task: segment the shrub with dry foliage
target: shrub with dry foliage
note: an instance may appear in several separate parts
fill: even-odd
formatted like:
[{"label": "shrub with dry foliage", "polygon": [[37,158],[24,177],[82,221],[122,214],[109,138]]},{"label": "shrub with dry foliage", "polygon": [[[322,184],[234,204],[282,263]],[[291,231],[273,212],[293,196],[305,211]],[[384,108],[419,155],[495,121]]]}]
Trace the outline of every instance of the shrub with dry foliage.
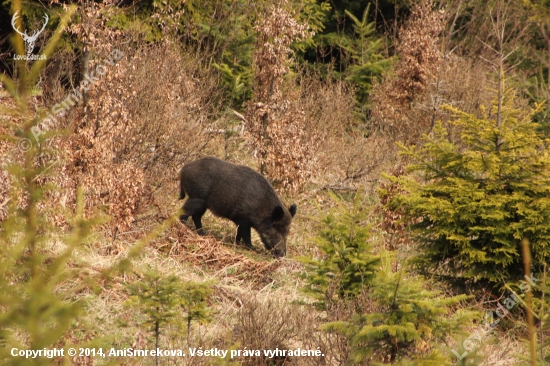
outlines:
[{"label": "shrub with dry foliage", "polygon": [[[150,209],[152,203],[159,209],[161,217],[169,215],[165,209],[175,197],[177,182],[177,172],[184,162],[199,155],[214,136],[210,131],[214,132],[222,93],[217,90],[218,82],[215,74],[202,67],[197,59],[168,40],[161,44],[147,44],[140,34],[110,26],[108,21],[115,17],[118,7],[110,0],[102,3],[87,2],[79,9],[82,21],[71,24],[70,31],[78,46],[81,65],[79,70],[74,59],[54,58],[50,68],[44,74],[44,97],[32,99],[37,105],[41,103],[55,115],[55,125],[37,127],[44,134],[41,148],[46,152],[40,158],[51,174],[37,178],[38,184],[52,184],[60,188],[48,193],[48,202],[39,208],[51,211],[48,217],[58,227],[67,226],[66,218],[75,208],[77,186],[83,186],[85,193],[85,211],[87,216],[100,208],[113,219],[105,228],[113,232],[128,228],[141,208]],[[0,174],[0,192],[4,197],[10,184],[6,174]],[[60,76],[61,67],[70,66],[67,75]],[[0,219],[3,211],[4,200],[0,198]],[[66,51],[63,57],[73,54]],[[112,54],[120,56],[113,60]],[[81,87],[85,81],[88,87]]]},{"label": "shrub with dry foliage", "polygon": [[272,358],[264,357],[263,350],[283,350],[296,349],[296,343],[302,341],[301,335],[308,325],[308,312],[298,305],[292,305],[283,299],[274,299],[260,300],[251,296],[236,315],[237,323],[233,329],[236,340],[241,344],[241,349],[260,350],[262,357],[245,357],[237,359],[243,365],[265,366],[275,364],[280,365],[289,363],[291,358],[282,356]]},{"label": "shrub with dry foliage", "polygon": [[287,2],[282,0],[278,6],[273,6],[268,14],[258,20],[255,27],[257,33],[256,42],[256,51],[253,58],[254,70],[254,96],[247,108],[248,122],[247,129],[260,162],[260,172],[268,175],[277,183],[290,190],[296,190],[303,186],[316,166],[315,156],[309,152],[317,146],[321,137],[305,129],[306,125],[305,114],[297,101],[299,97],[295,90],[284,93],[285,76],[289,74],[292,52],[290,45],[294,42],[300,41],[312,36],[312,32],[308,31],[307,25],[299,24],[285,8]]},{"label": "shrub with dry foliage", "polygon": [[[387,204],[396,196],[403,193],[401,188],[393,182],[384,181],[380,185],[378,192],[380,201],[377,206],[377,210],[381,215],[381,220],[380,227],[388,236],[385,249],[392,251],[398,249],[399,246],[406,244],[408,238],[407,227],[407,223],[403,221],[404,213],[402,209],[390,209]],[[397,165],[391,174],[400,178],[404,173],[404,165]]]},{"label": "shrub with dry foliage", "polygon": [[[109,227],[115,230],[127,228],[134,220],[141,206],[149,207],[153,203],[159,208],[161,216],[167,216],[166,208],[177,190],[177,173],[185,161],[198,157],[214,135],[209,132],[215,124],[221,93],[216,90],[217,82],[213,74],[203,70],[198,62],[171,43],[154,45],[128,46],[118,51],[125,56],[114,65],[108,66],[104,77],[88,90],[86,104],[75,105],[60,121],[69,132],[67,136],[54,138],[50,141],[56,148],[57,154],[51,161],[59,159],[64,163],[58,165],[56,174],[52,178],[55,184],[66,189],[55,193],[54,201],[63,204],[74,202],[74,193],[77,185],[83,185],[87,191],[86,204],[88,212],[100,207],[113,219]],[[93,70],[108,57],[103,53],[104,47],[100,47],[90,64],[89,70]],[[61,225],[63,218],[59,215],[57,224]]]},{"label": "shrub with dry foliage", "polygon": [[424,119],[415,118],[414,112],[415,105],[422,101],[423,97],[429,90],[432,83],[436,80],[442,59],[439,37],[444,28],[444,18],[442,13],[432,10],[432,0],[424,0],[412,7],[412,13],[407,23],[399,31],[400,36],[397,47],[397,53],[399,60],[395,70],[395,75],[375,87],[372,104],[372,115],[375,126],[389,134],[396,139],[414,140],[423,132],[427,132],[429,126]]},{"label": "shrub with dry foliage", "polygon": [[122,61],[121,65],[126,71],[120,85],[126,85],[129,92],[125,103],[133,123],[116,146],[117,157],[119,161],[130,161],[144,171],[146,183],[160,193],[155,195],[157,204],[166,206],[177,190],[178,172],[186,161],[193,160],[202,155],[210,142],[216,137],[220,124],[218,117],[223,99],[215,73],[203,68],[196,56],[186,56],[191,53],[171,43],[164,43],[157,45],[143,46],[134,51],[129,59]]},{"label": "shrub with dry foliage", "polygon": [[441,60],[440,42],[439,37],[444,28],[444,18],[441,13],[432,9],[432,1],[424,0],[416,5],[412,10],[411,18],[401,31],[397,51],[400,61],[396,71],[395,88],[392,95],[397,102],[404,104],[413,102],[417,94],[422,94],[427,88],[430,82],[436,76]]},{"label": "shrub with dry foliage", "polygon": [[[112,196],[108,200],[112,208],[109,213],[116,218],[130,217],[149,190],[160,189],[176,190],[177,172],[186,161],[200,154],[212,137],[207,130],[213,126],[218,102],[216,82],[211,76],[197,68],[195,60],[181,56],[182,51],[170,44],[141,47],[119,63],[116,73],[108,83],[103,84],[91,94],[87,112],[75,127],[78,137],[75,142],[90,149],[80,149],[80,154],[88,153],[90,157],[85,157],[88,167],[93,161],[99,172],[90,171],[86,176],[100,178],[88,183],[95,187],[96,200],[105,197],[111,192]],[[83,166],[81,156],[74,166]]]},{"label": "shrub with dry foliage", "polygon": [[[318,138],[314,146],[310,146],[309,153],[316,163],[315,175],[311,174],[311,178],[318,184],[337,184],[342,181],[360,175],[371,170],[370,164],[376,161],[371,154],[365,153],[365,149],[369,148],[363,136],[356,134],[352,131],[355,104],[354,91],[348,84],[339,80],[322,79],[321,75],[316,75],[300,70],[301,76],[297,85],[292,88],[300,90],[300,99],[296,99],[296,103],[303,108],[305,121],[305,131],[312,137]],[[341,148],[345,145],[346,149]]]},{"label": "shrub with dry foliage", "polygon": [[422,134],[431,132],[437,120],[444,121],[451,139],[455,140],[459,133],[452,125],[446,123],[451,117],[449,113],[441,107],[446,104],[452,105],[470,113],[478,114],[479,105],[491,103],[486,89],[495,87],[490,84],[488,76],[490,71],[481,59],[461,56],[459,51],[451,47],[451,40],[455,31],[456,19],[460,14],[460,5],[442,10],[433,10],[430,1],[423,1],[414,7],[409,22],[401,29],[397,50],[400,60],[396,67],[394,75],[386,77],[381,84],[377,84],[373,92],[372,124],[376,132],[384,134],[392,139],[414,144]]}]

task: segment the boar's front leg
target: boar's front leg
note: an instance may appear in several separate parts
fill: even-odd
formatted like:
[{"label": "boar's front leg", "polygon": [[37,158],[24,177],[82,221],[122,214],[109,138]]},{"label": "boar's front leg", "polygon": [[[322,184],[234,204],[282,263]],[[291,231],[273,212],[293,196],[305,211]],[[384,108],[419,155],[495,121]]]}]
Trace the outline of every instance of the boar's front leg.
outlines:
[{"label": "boar's front leg", "polygon": [[252,248],[251,239],[251,225],[248,223],[243,223],[239,225],[238,226],[236,238],[236,243],[238,243],[242,239],[246,247],[251,248]]},{"label": "boar's front leg", "polygon": [[202,229],[202,224],[201,219],[206,210],[206,204],[204,200],[196,198],[189,198],[186,202],[183,207],[184,214],[180,216],[180,221],[185,224],[189,216],[192,216],[193,221],[195,225],[197,231],[200,235],[204,235],[204,231]]}]

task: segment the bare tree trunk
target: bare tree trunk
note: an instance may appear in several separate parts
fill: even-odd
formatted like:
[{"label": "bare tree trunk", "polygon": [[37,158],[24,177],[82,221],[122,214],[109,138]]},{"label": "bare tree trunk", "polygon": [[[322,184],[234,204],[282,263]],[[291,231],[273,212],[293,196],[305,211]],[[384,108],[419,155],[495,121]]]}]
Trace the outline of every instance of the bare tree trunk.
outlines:
[{"label": "bare tree trunk", "polygon": [[[157,349],[159,348],[160,334],[160,320],[157,319],[155,323],[155,348]],[[158,366],[159,364],[159,359],[158,354],[155,359],[155,365]],[[157,306],[157,311],[159,310]]]}]

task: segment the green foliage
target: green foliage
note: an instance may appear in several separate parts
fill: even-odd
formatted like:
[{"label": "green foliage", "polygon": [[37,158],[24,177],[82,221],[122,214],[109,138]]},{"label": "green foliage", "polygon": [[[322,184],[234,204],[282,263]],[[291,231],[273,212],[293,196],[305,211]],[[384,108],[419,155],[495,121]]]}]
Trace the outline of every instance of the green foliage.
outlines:
[{"label": "green foliage", "polygon": [[[192,322],[205,323],[211,321],[210,310],[206,305],[213,290],[210,283],[183,282],[175,275],[164,276],[154,271],[150,270],[145,272],[142,279],[127,285],[127,289],[130,295],[126,305],[137,310],[145,315],[145,321],[139,325],[148,327],[152,333],[157,347],[159,346],[161,331],[166,325],[171,325],[178,329],[187,329],[188,341]],[[181,316],[183,311],[186,316]]]},{"label": "green foliage", "polygon": [[468,311],[458,311],[450,316],[452,307],[470,297],[463,295],[445,298],[440,291],[427,289],[434,287],[421,277],[408,274],[406,269],[402,268],[394,273],[389,256],[385,256],[381,269],[377,272],[367,298],[373,302],[370,308],[375,310],[365,314],[355,314],[348,320],[327,323],[320,328],[326,331],[336,332],[347,337],[353,348],[352,353],[353,363],[358,364],[374,358],[387,360],[393,364],[406,364],[404,358],[408,358],[415,365],[439,365],[450,364],[450,358],[437,348],[451,334],[460,333],[463,326],[470,324],[476,313]]},{"label": "green foliage", "polygon": [[[438,348],[450,334],[460,334],[463,325],[470,324],[476,313],[468,311],[458,311],[451,315],[451,308],[470,297],[465,295],[446,298],[422,277],[409,274],[406,269],[402,268],[394,272],[395,257],[385,251],[381,257],[372,255],[372,247],[368,241],[372,234],[371,226],[366,224],[368,211],[361,208],[361,194],[358,190],[351,210],[333,195],[337,208],[324,217],[316,241],[324,257],[319,259],[301,258],[306,267],[306,291],[316,297],[319,310],[332,311],[332,304],[352,301],[355,309],[349,318],[324,324],[321,329],[328,332],[335,332],[345,337],[351,347],[351,364],[360,364],[383,359],[392,362],[405,362],[408,357],[414,365],[437,365],[450,364],[451,353],[445,354]],[[366,306],[359,298],[369,302]]]},{"label": "green foliage", "polygon": [[159,41],[164,37],[179,38],[185,31],[185,20],[186,12],[185,3],[177,0],[148,0],[141,2],[138,6],[140,16],[136,18],[136,10],[134,7],[126,8],[122,13],[116,10],[109,18],[109,25],[125,29],[132,28],[142,34],[147,41]]},{"label": "green foliage", "polygon": [[213,63],[212,65],[222,73],[222,80],[229,95],[230,103],[230,107],[235,108],[239,108],[245,101],[249,100],[252,95],[252,72],[251,68],[252,56],[252,47],[255,39],[251,36],[242,35],[236,36],[236,40],[228,45],[227,49],[223,52],[221,64]]},{"label": "green foliage", "polygon": [[352,34],[353,23],[348,23],[346,20],[347,17],[346,12],[350,12],[359,18],[364,12],[365,8],[372,5],[376,6],[375,10],[376,16],[384,20],[389,24],[395,21],[396,14],[397,10],[406,13],[410,12],[410,4],[405,9],[402,5],[395,1],[389,0],[367,1],[363,0],[334,0],[330,2],[331,8],[327,10],[323,26],[324,32],[315,38],[319,45],[336,45],[336,43],[325,43],[325,36],[333,35]]},{"label": "green foliage", "polygon": [[204,49],[208,49],[213,61],[212,65],[222,73],[222,80],[228,93],[231,108],[240,108],[241,104],[250,99],[252,91],[252,75],[251,64],[255,33],[253,29],[253,24],[259,11],[265,6],[265,2],[258,2],[251,8],[250,3],[243,0],[228,1],[224,0],[213,1],[196,0],[185,3],[186,10],[185,19],[187,37]]},{"label": "green foliage", "polygon": [[[250,8],[250,3],[244,0],[222,1],[216,11],[223,8],[219,23],[212,24],[211,18],[199,14],[199,8],[193,8],[196,12],[193,18],[201,26],[195,29],[193,37],[206,37],[204,42],[213,43],[218,49],[213,66],[221,72],[223,82],[228,92],[231,108],[239,109],[242,105],[252,97],[252,56],[256,34],[253,27],[259,14],[263,12],[267,3],[258,2],[254,5],[255,9]],[[330,5],[326,2],[319,4],[314,0],[307,0],[298,2],[291,2],[288,7],[297,12],[296,17],[301,23],[308,24],[312,31],[322,30],[324,18]],[[312,38],[307,39],[294,42],[293,49],[300,51],[304,51],[306,47],[313,46]]]},{"label": "green foliage", "polygon": [[[45,114],[30,99],[46,61],[26,62],[21,60],[16,62],[18,69],[17,78],[11,79],[5,74],[0,74],[0,81],[13,100],[0,106],[0,112],[8,117],[3,127],[17,129],[16,137],[11,135],[0,136],[10,148],[10,155],[2,160],[3,180],[8,176],[10,187],[9,197],[2,197],[3,204],[7,204],[7,216],[0,224],[0,363],[4,365],[42,365],[57,364],[64,361],[57,358],[39,357],[33,358],[15,357],[11,356],[11,349],[28,350],[39,350],[63,347],[68,337],[74,347],[85,324],[85,293],[100,291],[99,280],[103,283],[114,273],[124,269],[151,238],[146,239],[133,247],[126,258],[105,269],[98,276],[92,275],[86,263],[80,262],[75,254],[83,249],[92,228],[101,220],[84,218],[84,193],[79,189],[76,193],[76,206],[74,211],[68,209],[64,212],[47,201],[50,196],[57,193],[57,187],[48,183],[52,169],[59,162],[43,157],[56,155],[46,148],[46,139],[57,131],[51,130],[35,138],[31,130]],[[64,29],[76,10],[75,6],[69,6],[66,12],[60,17],[59,24],[42,53],[49,57],[57,47]],[[65,212],[71,229],[67,232],[53,226],[54,215],[59,216]],[[20,36],[13,36],[12,44],[18,54],[24,54],[24,46]],[[21,10],[21,3],[15,0],[12,4],[12,14]],[[87,343],[88,348],[98,345],[98,338]],[[174,221],[175,217],[162,226],[162,230]],[[160,228],[153,231],[157,236]]]},{"label": "green foliage", "polygon": [[[83,195],[79,191],[75,218],[71,221],[73,230],[67,235],[59,235],[50,225],[44,210],[40,208],[50,187],[42,186],[36,180],[46,175],[51,166],[45,166],[39,156],[43,151],[35,143],[30,143],[29,149],[24,152],[21,160],[2,167],[8,172],[12,185],[8,201],[7,218],[1,222],[0,231],[0,323],[0,359],[2,364],[52,364],[52,360],[44,357],[29,359],[11,356],[10,352],[12,348],[37,350],[51,347],[62,339],[79,315],[83,307],[83,301],[71,299],[71,293],[64,291],[63,284],[78,279],[80,272],[69,265],[73,252],[87,235],[94,221],[83,219]],[[32,117],[34,113],[29,113],[29,96],[39,74],[45,64],[39,61],[33,63],[27,73],[27,64],[23,61],[18,63],[19,79],[12,80],[5,75],[0,75],[0,79],[17,105],[17,109],[8,109],[1,111],[23,121],[19,133],[30,140],[32,136],[30,129],[35,121]],[[73,6],[62,16],[59,26],[44,51],[47,56],[51,55],[67,22],[75,11]],[[22,39],[18,36],[11,39],[18,54],[25,54]],[[55,239],[65,245],[60,254],[52,254],[50,245]],[[12,13],[22,10],[20,2],[15,0],[12,4]]]},{"label": "green foliage", "polygon": [[[204,51],[208,63],[220,71],[223,83],[227,91],[230,108],[240,109],[243,103],[251,99],[252,93],[252,56],[256,33],[253,28],[259,16],[264,13],[271,2],[265,1],[252,2],[245,0],[189,0],[184,2],[170,1],[166,3],[154,0],[152,4],[144,9],[144,14],[151,27],[158,27],[158,23],[164,24],[165,28],[176,29],[178,35],[182,35],[187,43]],[[296,13],[295,18],[309,25],[314,30],[322,30],[324,19],[330,6],[326,1],[319,4],[314,0],[304,1],[290,1],[286,7],[291,11]],[[313,44],[311,38],[294,43],[293,48],[302,51]],[[163,34],[162,29],[157,34]]]},{"label": "green foliage", "polygon": [[532,113],[526,114],[514,107],[514,90],[507,90],[494,104],[489,114],[482,108],[480,117],[447,107],[457,118],[452,123],[460,132],[460,142],[452,143],[441,123],[436,126],[433,136],[425,137],[425,145],[418,147],[402,147],[403,153],[414,161],[407,169],[409,175],[401,178],[389,177],[392,181],[397,182],[405,192],[389,202],[389,207],[405,209],[407,219],[414,223],[413,230],[421,246],[420,267],[428,270],[442,263],[447,263],[447,270],[459,279],[480,279],[492,282],[519,280],[523,275],[522,261],[519,246],[520,240],[525,237],[532,243],[533,261],[533,273],[539,273],[550,258],[550,199],[547,191],[550,186],[550,155],[545,147],[546,143],[537,133],[537,125],[531,121]]},{"label": "green foliage", "polygon": [[305,291],[313,295],[318,301],[316,305],[321,309],[330,308],[331,303],[338,299],[359,295],[363,289],[371,284],[374,277],[374,271],[379,262],[379,258],[372,253],[373,249],[369,240],[372,234],[372,227],[367,222],[369,211],[361,208],[362,203],[360,189],[356,195],[351,209],[333,194],[331,196],[337,207],[323,218],[319,233],[315,240],[322,255],[321,259],[305,258],[299,259],[305,264],[306,272],[305,276],[307,283]]},{"label": "green foliage", "polygon": [[[343,78],[353,84],[356,89],[356,99],[358,107],[358,117],[364,121],[369,103],[369,97],[375,80],[391,67],[393,59],[384,55],[382,50],[384,38],[377,34],[375,21],[369,22],[370,10],[370,3],[365,6],[359,2],[348,2],[344,3],[335,2],[331,15],[327,14],[327,29],[314,37],[315,45],[319,53],[330,62],[336,62],[333,73],[339,78]],[[359,9],[364,9],[360,18],[353,14],[359,13]],[[351,26],[346,25],[348,21],[346,18],[351,19]],[[334,21],[338,24],[334,30]],[[339,56],[335,60],[332,54]]]},{"label": "green foliage", "polygon": [[[294,3],[294,9],[297,13],[297,18],[301,24],[308,24],[310,30],[315,34],[321,32],[325,29],[325,25],[329,13],[331,9],[331,4],[327,1],[306,0]],[[296,51],[305,52],[316,45],[313,37],[295,43],[293,47]]]},{"label": "green foliage", "polygon": [[383,38],[375,38],[375,22],[368,22],[370,4],[366,7],[361,20],[360,20],[347,10],[345,12],[354,22],[353,28],[356,36],[352,37],[342,37],[339,44],[342,49],[350,55],[350,64],[344,73],[347,81],[354,83],[357,87],[356,98],[363,115],[368,104],[368,98],[372,88],[374,79],[379,76],[391,66],[391,59],[384,57],[380,52],[382,45]]},{"label": "green foliage", "polygon": [[316,33],[323,31],[328,14],[331,9],[331,5],[329,1],[325,1],[305,0],[298,3],[299,5],[299,15],[301,23],[307,23],[312,31]]},{"label": "green foliage", "polygon": [[[88,234],[93,222],[83,218],[83,194],[79,194],[77,213],[72,223],[73,229],[70,234],[62,237],[65,248],[60,255],[52,255],[46,248],[48,244],[55,240],[54,230],[48,226],[46,219],[36,208],[43,199],[45,190],[37,187],[31,178],[37,176],[40,169],[28,166],[21,169],[12,169],[13,176],[23,177],[21,189],[29,199],[27,206],[20,210],[13,205],[9,210],[9,218],[2,223],[0,234],[0,305],[2,311],[0,315],[0,358],[3,364],[30,364],[30,360],[10,356],[11,347],[36,350],[46,348],[50,348],[62,338],[80,315],[84,304],[82,300],[74,299],[67,301],[71,294],[64,291],[63,287],[66,283],[78,280],[80,271],[69,266],[72,255]],[[52,364],[51,359],[39,357],[31,364]],[[27,157],[32,157],[36,151],[31,151]]]}]

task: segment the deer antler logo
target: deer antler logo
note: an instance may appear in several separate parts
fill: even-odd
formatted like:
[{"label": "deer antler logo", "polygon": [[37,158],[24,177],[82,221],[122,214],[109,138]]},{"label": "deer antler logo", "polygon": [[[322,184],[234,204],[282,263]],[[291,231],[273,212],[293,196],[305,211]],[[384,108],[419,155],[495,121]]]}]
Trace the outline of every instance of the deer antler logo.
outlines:
[{"label": "deer antler logo", "polygon": [[15,26],[15,21],[18,17],[18,10],[13,15],[11,24],[13,28],[17,33],[21,35],[25,43],[25,47],[27,52],[27,57],[30,57],[34,48],[36,40],[45,28],[49,20],[48,14],[43,15],[45,20],[41,30],[32,32],[32,35],[28,35],[26,29],[23,33]]}]

